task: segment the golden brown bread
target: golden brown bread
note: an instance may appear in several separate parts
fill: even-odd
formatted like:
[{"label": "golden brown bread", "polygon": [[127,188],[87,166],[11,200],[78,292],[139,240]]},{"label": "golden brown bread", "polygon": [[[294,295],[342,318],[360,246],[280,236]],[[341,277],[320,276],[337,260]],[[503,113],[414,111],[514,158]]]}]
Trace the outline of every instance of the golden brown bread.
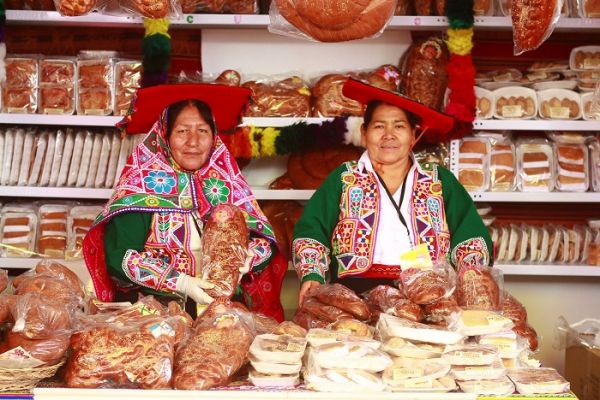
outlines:
[{"label": "golden brown bread", "polygon": [[325,328],[331,323],[326,321],[321,320],[315,316],[306,311],[302,308],[298,308],[293,318],[293,322],[298,325],[307,330],[314,328]]},{"label": "golden brown bread", "polygon": [[249,105],[246,111],[246,116],[255,117],[306,117],[310,116],[311,110],[311,105],[310,101],[311,97],[310,89],[301,78],[295,76],[276,82],[268,83],[264,83],[252,81],[246,82],[242,86],[252,90]]},{"label": "golden brown bread", "polygon": [[557,0],[512,0],[511,5],[511,14],[513,26],[513,38],[516,48],[526,51],[535,49],[543,43],[546,34],[552,23],[557,4]]},{"label": "golden brown bread", "polygon": [[507,292],[504,292],[504,297],[502,307],[502,314],[513,321],[515,325],[522,325],[526,323],[527,317],[527,313],[525,308],[517,299]]},{"label": "golden brown bread", "polygon": [[330,305],[336,307],[345,312],[350,314],[359,320],[364,321],[369,320],[370,316],[370,312],[366,303],[351,290],[342,284],[337,283],[321,285],[308,293],[310,296],[314,296],[317,300],[327,305]]},{"label": "golden brown bread", "polygon": [[26,351],[33,357],[43,362],[48,365],[53,365],[59,362],[65,354],[69,346],[69,334],[59,334],[47,339],[29,339],[20,333],[10,331],[6,334],[5,341],[0,346],[0,354],[18,347],[22,348]]},{"label": "golden brown bread", "polygon": [[401,279],[404,292],[409,300],[417,304],[423,305],[433,303],[444,297],[446,294],[448,283],[442,273],[434,270],[421,270],[414,268],[410,268],[401,272]]},{"label": "golden brown bread", "polygon": [[325,321],[329,323],[337,321],[341,319],[351,319],[354,317],[352,315],[332,305],[325,304],[312,297],[308,297],[304,302],[299,310],[303,311],[313,316],[322,321]]},{"label": "golden brown bread", "polygon": [[279,335],[289,335],[295,337],[305,337],[307,334],[307,330],[291,321],[284,321],[279,324],[273,332],[274,334]]},{"label": "golden brown bread", "polygon": [[15,324],[12,331],[18,333],[29,339],[48,339],[58,334],[67,334],[71,328],[72,324],[72,316],[74,309],[73,305],[58,303],[52,298],[43,297],[38,293],[33,292],[18,296],[10,307]]},{"label": "golden brown bread", "polygon": [[336,0],[325,2],[314,0],[275,0],[280,13],[285,19],[305,34],[319,41],[326,42],[335,42],[346,41],[371,37],[381,30],[394,11],[396,3],[390,0]]},{"label": "golden brown bread", "polygon": [[457,303],[455,296],[449,296],[451,297],[441,299],[431,304],[425,305],[424,309],[425,317],[425,322],[440,325],[447,325],[446,317],[449,317],[452,313],[456,313],[460,311],[460,309]]},{"label": "golden brown bread", "polygon": [[501,298],[499,289],[497,284],[491,273],[484,269],[472,268],[468,267],[464,267],[459,271],[456,289],[457,300],[458,304],[461,308],[482,310],[499,310],[501,306]]},{"label": "golden brown bread", "polygon": [[294,153],[289,156],[287,166],[288,174],[295,188],[302,189],[314,189],[318,188],[329,174],[336,168],[344,162],[358,159],[363,151],[353,146],[344,145],[335,147],[321,148],[314,148],[301,153]]},{"label": "golden brown bread", "polygon": [[220,204],[213,208],[204,230],[202,240],[203,260],[200,264],[197,275],[216,285],[213,289],[208,289],[207,293],[212,297],[232,297],[238,285],[240,270],[244,264],[248,247],[248,231],[243,214],[237,207],[229,204]]},{"label": "golden brown bread", "polygon": [[96,0],[58,0],[57,7],[57,11],[59,11],[61,15],[68,16],[79,16],[84,15],[92,11],[96,4]]},{"label": "golden brown bread", "polygon": [[32,58],[6,58],[6,79],[2,86],[8,87],[23,88],[30,87],[34,87],[36,83],[37,71],[37,61]]}]

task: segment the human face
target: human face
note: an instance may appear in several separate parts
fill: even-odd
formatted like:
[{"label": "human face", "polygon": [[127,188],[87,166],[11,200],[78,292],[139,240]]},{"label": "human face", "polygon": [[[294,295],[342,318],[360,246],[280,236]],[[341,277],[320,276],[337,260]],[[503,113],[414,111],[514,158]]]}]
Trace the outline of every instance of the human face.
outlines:
[{"label": "human face", "polygon": [[415,142],[414,130],[410,125],[406,113],[401,108],[387,104],[381,104],[374,110],[372,119],[368,126],[361,126],[362,140],[362,145],[367,149],[369,157],[374,166],[378,165],[390,167],[402,166],[409,161],[410,152]]},{"label": "human face", "polygon": [[169,144],[172,156],[179,166],[188,171],[195,171],[201,168],[209,158],[210,153],[213,143],[213,133],[208,123],[202,117],[196,107],[190,106],[183,108],[176,118],[169,139]]}]

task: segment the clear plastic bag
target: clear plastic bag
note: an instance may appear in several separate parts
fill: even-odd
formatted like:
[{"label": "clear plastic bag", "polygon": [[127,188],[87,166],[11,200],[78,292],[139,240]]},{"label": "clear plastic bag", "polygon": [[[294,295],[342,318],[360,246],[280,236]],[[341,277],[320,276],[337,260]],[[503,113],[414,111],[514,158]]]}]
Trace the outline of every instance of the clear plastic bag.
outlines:
[{"label": "clear plastic bag", "polygon": [[366,303],[351,290],[345,286],[338,283],[330,284],[320,285],[308,292],[308,296],[314,298],[324,304],[335,307],[361,321],[366,321],[370,319],[370,313],[369,308]]},{"label": "clear plastic bag", "polygon": [[0,366],[7,368],[30,368],[45,365],[54,365],[60,362],[63,358],[69,346],[70,340],[70,334],[58,334],[46,339],[29,339],[20,333],[11,332],[7,333],[5,338],[0,347],[0,358],[4,360],[0,362]]},{"label": "clear plastic bag", "polygon": [[460,183],[469,191],[484,191],[488,190],[490,181],[489,172],[491,146],[490,141],[486,138],[474,138],[470,137],[463,139],[459,147],[459,151],[458,158],[459,162],[458,167],[458,178]]},{"label": "clear plastic bag", "polygon": [[467,309],[456,314],[452,314],[449,319],[449,328],[458,332],[465,336],[477,336],[501,332],[511,329],[514,325],[512,320],[503,316],[496,312],[487,310]]},{"label": "clear plastic bag", "polygon": [[306,329],[305,329],[291,321],[284,321],[278,325],[273,332],[274,334],[281,335],[289,335],[295,337],[306,337],[307,333]]},{"label": "clear plastic bag", "polygon": [[490,365],[499,360],[499,354],[496,347],[476,344],[459,344],[457,345],[451,345],[447,346],[441,358],[450,365],[471,365],[475,366],[480,365]]},{"label": "clear plastic bag", "polygon": [[66,259],[78,259],[82,258],[82,251],[83,239],[93,224],[96,218],[102,212],[102,206],[76,206],[71,209],[67,221],[68,245],[66,255]]},{"label": "clear plastic bag", "polygon": [[451,265],[445,262],[438,262],[430,269],[422,269],[410,268],[401,272],[400,278],[403,290],[408,299],[417,304],[425,305],[433,303],[452,294],[456,286],[456,275]]},{"label": "clear plastic bag", "polygon": [[228,204],[220,204],[213,208],[209,218],[204,227],[202,238],[202,246],[197,276],[214,284],[215,288],[205,291],[212,297],[232,297],[237,287],[240,277],[240,271],[243,267],[247,257],[248,241],[248,229],[242,212],[235,206]]},{"label": "clear plastic bag", "polygon": [[15,257],[26,258],[35,255],[35,241],[37,225],[37,217],[34,211],[8,212],[4,207],[0,219],[0,244],[2,248],[2,256],[7,257]]},{"label": "clear plastic bag", "polygon": [[503,299],[502,297],[503,281],[502,271],[494,268],[480,267],[469,267],[465,266],[460,268],[457,274],[456,292],[457,300],[459,307],[466,309],[501,311]]},{"label": "clear plastic bag", "polygon": [[377,324],[377,328],[383,340],[393,337],[398,337],[414,341],[424,342],[438,344],[455,344],[460,342],[465,338],[461,333],[436,326],[413,322],[408,320],[392,316],[384,313],[380,315],[380,318]]},{"label": "clear plastic bag", "polygon": [[391,358],[386,354],[367,345],[361,344],[354,342],[337,342],[326,344],[313,348],[312,350],[315,361],[321,368],[330,369],[358,369],[373,373],[382,371],[393,364]]},{"label": "clear plastic bag", "polygon": [[131,101],[133,98],[137,90],[141,85],[142,65],[140,61],[134,61],[122,60],[115,63],[115,84],[114,115],[121,116],[126,115],[129,110]]},{"label": "clear plastic bag", "polygon": [[351,1],[335,2],[322,1],[308,6],[300,2],[293,1],[273,0],[269,9],[270,23],[268,28],[270,32],[293,37],[323,42],[339,42],[376,37],[381,34],[393,16],[396,6],[396,0],[375,0],[359,3]]},{"label": "clear plastic bag", "polygon": [[490,191],[513,191],[516,184],[516,166],[515,147],[509,134],[501,134],[486,132],[481,132],[476,135],[486,137],[490,140],[490,162],[489,166],[490,186]]},{"label": "clear plastic bag", "polygon": [[432,381],[446,376],[450,370],[450,365],[441,359],[415,359],[399,357],[394,360],[393,365],[387,367],[382,376],[383,380],[388,386],[392,390],[399,388],[407,389],[411,387],[415,388],[419,388],[420,384],[426,387],[432,383]]},{"label": "clear plastic bag", "polygon": [[23,153],[20,164],[17,184],[20,186],[24,186],[27,185],[28,178],[30,174],[30,170],[32,162],[32,157],[35,155],[34,150],[36,142],[36,138],[37,132],[35,128],[28,128],[24,136],[23,147]]},{"label": "clear plastic bag", "polygon": [[40,292],[30,292],[23,295],[16,296],[16,300],[10,307],[15,322],[12,328],[12,332],[20,334],[29,339],[47,339],[59,335],[68,335],[71,331],[73,318],[75,310],[75,303],[68,303],[64,304],[56,301],[52,298],[44,297]]},{"label": "clear plastic bag", "polygon": [[537,48],[551,35],[563,9],[563,0],[553,0],[540,3],[529,0],[512,0],[511,15],[513,26],[514,55],[519,55],[527,51],[533,50]]},{"label": "clear plastic bag", "polygon": [[515,325],[522,325],[526,323],[527,319],[527,313],[525,307],[513,296],[509,293],[505,291],[503,296],[502,315],[512,320]]},{"label": "clear plastic bag", "polygon": [[578,145],[574,144],[569,144],[555,143],[554,148],[556,161],[556,181],[557,189],[561,191],[570,191],[583,192],[587,191],[589,184],[589,155],[587,146],[583,144]]},{"label": "clear plastic bag", "polygon": [[67,221],[69,206],[65,204],[42,204],[38,211],[39,225],[39,229],[37,241],[37,248],[39,253],[52,257],[63,259],[67,246]]},{"label": "clear plastic bag", "polygon": [[555,167],[555,161],[551,145],[546,139],[522,139],[517,142],[517,154],[518,186],[521,191],[553,191],[555,184],[555,179],[554,175]]},{"label": "clear plastic bag", "polygon": [[511,370],[508,374],[508,377],[514,382],[517,390],[521,394],[542,394],[563,393],[567,393],[570,387],[569,383],[553,368],[520,368]]},{"label": "clear plastic bag", "polygon": [[8,271],[3,269],[0,269],[0,293],[5,291],[4,290],[7,288],[8,284]]},{"label": "clear plastic bag", "polygon": [[301,77],[297,76],[292,76],[285,79],[279,80],[275,78],[269,79],[262,79],[247,81],[241,85],[252,91],[248,108],[247,109],[245,115],[249,117],[309,117],[311,113],[311,92],[309,87]]},{"label": "clear plastic bag", "polygon": [[[214,301],[203,315],[202,319],[186,342],[179,346],[175,359],[175,367],[173,377],[174,388],[188,390],[205,390],[213,387],[226,385],[237,371],[246,363],[249,349],[255,334],[252,316],[247,312],[235,308],[228,302]],[[227,349],[227,357],[223,356],[223,349]]]},{"label": "clear plastic bag", "polygon": [[111,10],[110,14],[122,14],[138,16],[151,19],[170,18],[178,19],[182,15],[181,2],[174,0],[118,0],[118,11]]}]

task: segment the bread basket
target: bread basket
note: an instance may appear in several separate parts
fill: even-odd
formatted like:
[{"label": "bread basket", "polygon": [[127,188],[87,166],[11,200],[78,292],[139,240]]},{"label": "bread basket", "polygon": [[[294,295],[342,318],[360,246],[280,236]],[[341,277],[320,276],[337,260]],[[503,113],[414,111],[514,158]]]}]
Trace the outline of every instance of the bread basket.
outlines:
[{"label": "bread basket", "polygon": [[31,392],[34,387],[42,380],[54,376],[59,368],[65,363],[66,359],[62,359],[59,363],[49,366],[22,368],[0,368],[0,393],[5,392],[27,391]]}]

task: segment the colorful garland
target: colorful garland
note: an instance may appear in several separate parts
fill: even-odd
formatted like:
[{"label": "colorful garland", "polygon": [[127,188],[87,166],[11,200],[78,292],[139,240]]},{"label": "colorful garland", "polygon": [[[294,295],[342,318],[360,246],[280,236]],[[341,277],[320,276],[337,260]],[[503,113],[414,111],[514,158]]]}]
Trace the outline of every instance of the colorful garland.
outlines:
[{"label": "colorful garland", "polygon": [[233,134],[219,135],[234,157],[244,159],[270,157],[304,151],[310,148],[324,148],[347,144],[360,145],[360,134],[358,129],[360,118],[345,118],[338,117],[320,123],[308,124],[303,122],[282,128],[246,126],[238,128]]},{"label": "colorful garland", "polygon": [[145,34],[142,44],[143,62],[142,60],[143,72],[141,87],[147,87],[167,83],[170,64],[171,46],[170,35],[168,34],[169,22],[169,18],[157,19],[152,19],[144,18]]},{"label": "colorful garland", "polygon": [[6,14],[5,0],[0,0],[0,83],[5,81],[6,75],[5,63],[6,51],[5,36]]},{"label": "colorful garland", "polygon": [[471,51],[473,46],[473,27],[474,21],[473,0],[447,0],[446,7],[446,12],[449,23],[447,44],[451,55],[448,67],[448,81],[449,97],[445,112],[456,118],[455,129],[451,132],[450,139],[462,137],[472,132],[472,126],[476,113],[476,100],[474,92],[475,70],[472,61]]}]

